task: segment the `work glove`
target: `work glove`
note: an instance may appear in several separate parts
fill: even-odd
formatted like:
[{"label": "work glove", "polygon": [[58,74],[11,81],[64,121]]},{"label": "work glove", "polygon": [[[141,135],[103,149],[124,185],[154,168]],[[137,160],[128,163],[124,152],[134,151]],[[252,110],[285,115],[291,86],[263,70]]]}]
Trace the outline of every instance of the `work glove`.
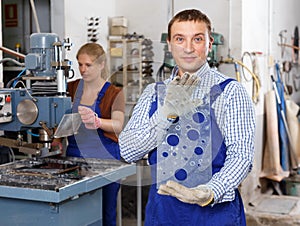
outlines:
[{"label": "work glove", "polygon": [[177,76],[166,86],[166,94],[163,105],[160,110],[160,115],[165,119],[174,120],[178,117],[194,111],[203,101],[199,99],[191,99],[193,92],[200,80],[195,74],[191,76],[189,73],[185,73],[181,76],[183,77]]},{"label": "work glove", "polygon": [[98,118],[98,116],[94,111],[87,107],[82,106],[78,106],[78,113],[80,114],[82,122],[84,123],[86,128],[89,129],[97,129],[100,127],[101,121],[100,123],[100,118]]},{"label": "work glove", "polygon": [[196,187],[192,188],[188,188],[176,182],[172,181],[168,181],[166,184],[160,185],[158,192],[158,194],[165,195],[169,195],[175,197],[179,200],[185,203],[193,204],[197,204],[203,207],[206,206],[212,202],[214,197],[213,191],[207,186],[205,185],[200,185]]}]

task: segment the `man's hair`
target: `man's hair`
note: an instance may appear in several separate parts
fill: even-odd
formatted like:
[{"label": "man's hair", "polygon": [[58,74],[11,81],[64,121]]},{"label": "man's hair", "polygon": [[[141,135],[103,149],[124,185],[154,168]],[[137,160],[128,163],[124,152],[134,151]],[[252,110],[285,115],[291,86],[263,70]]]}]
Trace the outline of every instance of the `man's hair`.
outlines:
[{"label": "man's hair", "polygon": [[168,25],[168,39],[170,42],[171,36],[171,28],[174,23],[174,22],[191,21],[200,22],[204,22],[206,25],[208,29],[208,33],[210,37],[211,33],[211,22],[207,15],[203,13],[199,10],[195,9],[186,9],[188,10],[184,10],[176,14],[170,21]]}]

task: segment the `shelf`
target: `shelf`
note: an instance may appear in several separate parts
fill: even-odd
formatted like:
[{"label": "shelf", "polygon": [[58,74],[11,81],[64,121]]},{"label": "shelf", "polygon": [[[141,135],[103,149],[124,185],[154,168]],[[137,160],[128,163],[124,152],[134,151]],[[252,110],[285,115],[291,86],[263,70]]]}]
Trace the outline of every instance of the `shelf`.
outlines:
[{"label": "shelf", "polygon": [[[142,70],[142,43],[143,39],[108,39],[108,56],[109,70],[111,77],[112,82],[120,84],[123,88],[124,93],[125,97],[126,108],[129,113],[137,102],[141,94],[142,90],[142,81],[143,77]],[[120,67],[123,70],[119,70]],[[129,69],[132,68],[132,70]]]},{"label": "shelf", "polygon": [[111,56],[111,58],[117,58],[122,59],[122,56]]}]

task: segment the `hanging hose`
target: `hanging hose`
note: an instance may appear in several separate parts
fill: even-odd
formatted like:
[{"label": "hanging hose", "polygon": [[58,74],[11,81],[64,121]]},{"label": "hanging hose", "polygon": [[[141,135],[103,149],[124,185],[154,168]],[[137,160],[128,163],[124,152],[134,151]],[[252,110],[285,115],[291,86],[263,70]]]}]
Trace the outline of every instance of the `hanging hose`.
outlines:
[{"label": "hanging hose", "polygon": [[249,72],[251,75],[255,84],[255,90],[253,90],[254,92],[252,96],[252,99],[254,103],[257,103],[258,102],[260,89],[261,88],[259,80],[257,75],[252,72],[247,66],[240,61],[236,61],[236,62]]},{"label": "hanging hose", "polygon": [[17,65],[18,66],[24,67],[25,65],[25,63],[22,63],[12,58],[2,58],[4,59],[0,60],[0,64],[4,63],[5,62],[11,62]]},{"label": "hanging hose", "polygon": [[[255,73],[256,63],[254,59],[253,58],[252,53],[248,52],[244,52],[242,56],[241,61],[242,62],[245,64],[244,61],[245,63],[245,57],[248,56],[250,58],[252,69],[251,71],[254,73]],[[250,82],[252,79],[252,77],[248,79],[245,75],[245,71],[243,67],[242,70],[241,69],[244,79],[246,80],[244,81]]]},{"label": "hanging hose", "polygon": [[255,104],[258,103],[259,99],[259,93],[261,88],[260,83],[258,76],[247,67],[242,61],[233,59],[234,58],[230,58],[230,59],[225,60],[220,63],[233,63],[235,68],[237,82],[241,82],[240,69],[239,71],[238,65],[239,65],[244,69],[249,72],[252,78],[254,83],[253,86],[254,87],[252,96],[252,100]]},{"label": "hanging hose", "polygon": [[245,81],[250,82],[252,78],[248,79],[247,78],[245,74],[245,69],[251,74],[253,81],[254,79],[252,91],[253,92],[252,97],[253,95],[253,101],[254,103],[258,103],[259,99],[259,95],[260,83],[258,65],[256,55],[256,53],[255,52],[249,53],[251,52],[244,52],[241,59],[241,61],[245,66],[245,56],[247,56],[250,58],[251,62],[252,70],[250,71],[251,70],[246,68],[248,67],[243,66],[241,71]]}]

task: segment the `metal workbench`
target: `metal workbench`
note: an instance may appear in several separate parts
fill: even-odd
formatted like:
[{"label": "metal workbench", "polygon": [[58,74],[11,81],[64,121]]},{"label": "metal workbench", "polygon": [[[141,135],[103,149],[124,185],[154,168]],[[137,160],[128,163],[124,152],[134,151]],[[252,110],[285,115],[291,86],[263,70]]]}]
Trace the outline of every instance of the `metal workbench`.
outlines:
[{"label": "metal workbench", "polygon": [[[11,163],[0,165],[0,213],[1,225],[6,226],[22,225],[65,226],[102,225],[102,187],[113,182],[120,180],[128,176],[136,174],[136,168],[135,164],[127,164],[119,161],[109,160],[67,158],[56,160],[50,158],[39,161],[28,159],[18,161]],[[54,167],[37,167],[35,166],[56,165],[58,160],[62,166],[69,165],[71,171],[65,167],[58,169]]]}]

